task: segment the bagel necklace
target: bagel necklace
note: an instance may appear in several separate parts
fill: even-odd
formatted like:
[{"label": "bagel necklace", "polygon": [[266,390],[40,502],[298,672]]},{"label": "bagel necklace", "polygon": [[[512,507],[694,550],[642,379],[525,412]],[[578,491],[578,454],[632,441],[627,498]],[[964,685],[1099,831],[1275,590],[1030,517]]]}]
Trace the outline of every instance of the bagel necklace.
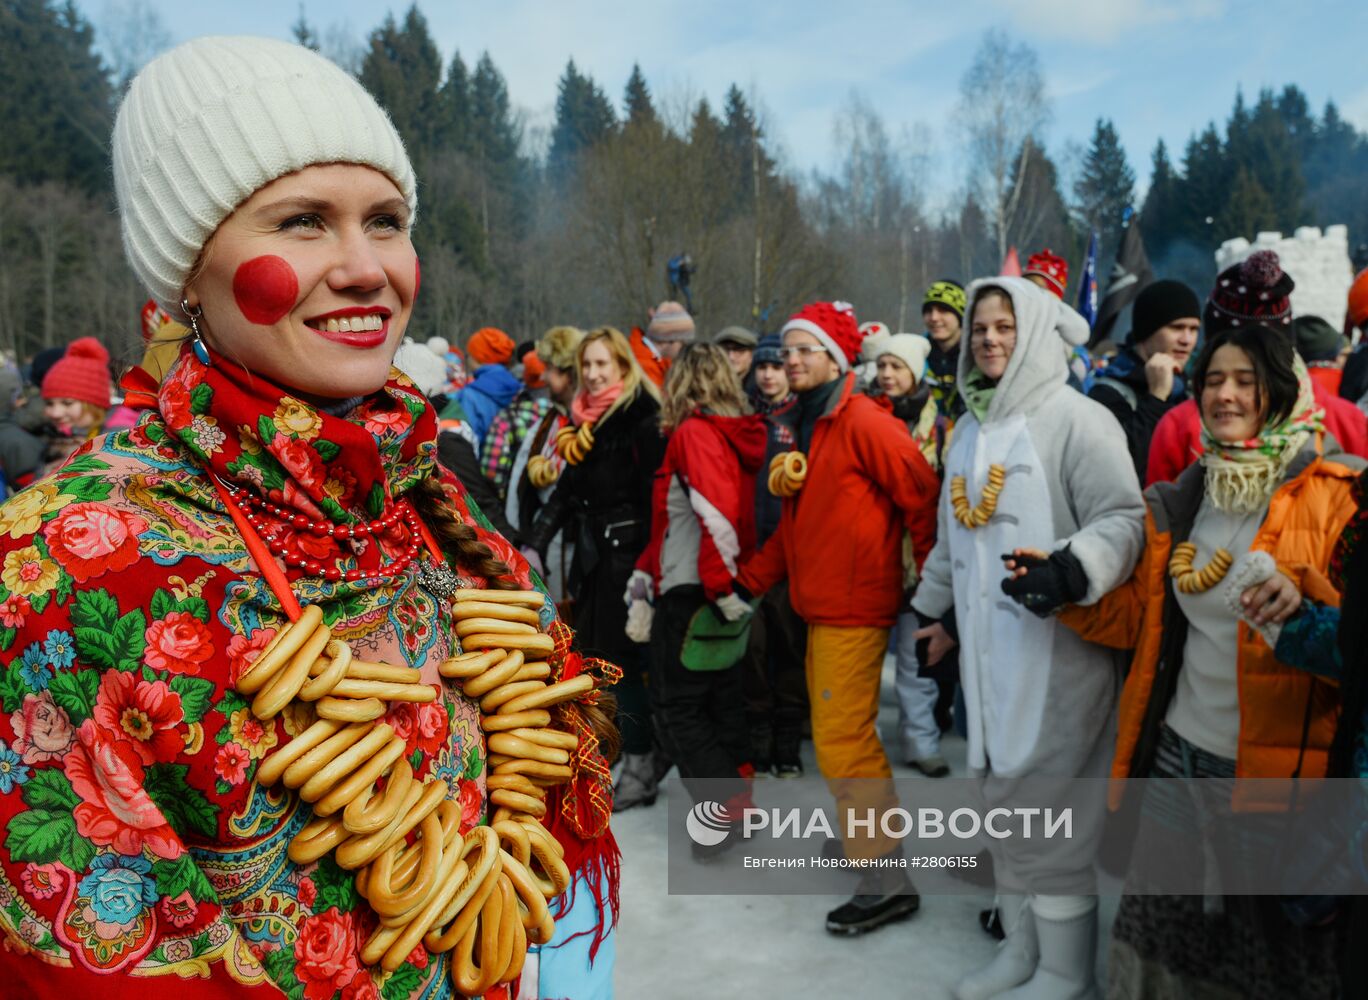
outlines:
[{"label": "bagel necklace", "polygon": [[995,463],[989,466],[987,481],[980,502],[971,508],[968,498],[966,477],[957,475],[951,479],[951,498],[954,515],[957,521],[966,528],[972,530],[987,524],[995,513],[999,496],[1005,482],[1006,470],[1003,465]]},{"label": "bagel necklace", "polygon": [[801,490],[808,473],[809,464],[805,455],[799,451],[789,451],[774,455],[769,465],[768,488],[773,495],[783,498],[791,498]]},{"label": "bagel necklace", "polygon": [[[595,686],[591,675],[549,683],[554,640],[540,628],[541,592],[452,589],[454,629],[463,651],[439,665],[440,675],[460,682],[464,696],[479,703],[490,752],[486,784],[495,810],[490,824],[460,834],[461,811],[444,779],[433,775],[419,779],[403,755],[407,742],[381,719],[395,702],[430,703],[437,698],[437,687],[421,683],[419,669],[356,660],[347,642],[333,638],[318,604],[301,607],[257,528],[224,482],[212,478],[254,561],[290,618],[256,659],[240,667],[234,689],[251,699],[251,714],[264,723],[289,710],[301,730],[261,762],[255,780],[265,788],[282,784],[312,806],[313,818],[291,839],[286,852],[295,864],[313,863],[332,851],[339,867],[356,872],[356,889],[380,918],[376,929],[361,947],[361,961],[393,973],[420,944],[430,953],[451,952],[450,977],[459,993],[475,997],[520,975],[529,943],[548,943],[555,929],[547,902],[564,891],[572,880],[559,843],[542,824],[547,788],[570,780],[578,736],[551,727],[550,707],[586,696]],[[412,522],[436,563],[447,566],[435,539],[415,513]],[[325,526],[293,522],[296,528],[312,531]]]},{"label": "bagel necklace", "polygon": [[1193,564],[1197,551],[1196,545],[1190,541],[1175,546],[1168,564],[1168,571],[1180,593],[1189,595],[1203,593],[1211,589],[1222,581],[1233,563],[1233,556],[1224,548],[1217,548],[1211,558],[1201,570],[1195,569]]},{"label": "bagel necklace", "polygon": [[594,440],[593,421],[586,421],[577,427],[567,425],[559,430],[555,438],[555,445],[558,453],[569,465],[579,465],[593,448]]}]

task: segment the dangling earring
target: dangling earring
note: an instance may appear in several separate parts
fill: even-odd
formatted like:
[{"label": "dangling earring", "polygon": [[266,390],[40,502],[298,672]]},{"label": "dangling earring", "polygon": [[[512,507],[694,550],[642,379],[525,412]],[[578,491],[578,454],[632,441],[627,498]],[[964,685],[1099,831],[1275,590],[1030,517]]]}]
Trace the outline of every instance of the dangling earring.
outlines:
[{"label": "dangling earring", "polygon": [[194,356],[205,366],[211,366],[211,359],[200,329],[198,321],[202,316],[202,306],[191,307],[187,299],[182,298],[181,305],[183,312],[189,317],[192,331],[192,338],[191,345]]}]

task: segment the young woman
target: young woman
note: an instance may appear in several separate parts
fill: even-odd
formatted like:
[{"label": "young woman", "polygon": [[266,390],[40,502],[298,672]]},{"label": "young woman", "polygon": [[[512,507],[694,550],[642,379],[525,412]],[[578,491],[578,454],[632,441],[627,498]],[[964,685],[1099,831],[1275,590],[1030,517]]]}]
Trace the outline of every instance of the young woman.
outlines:
[{"label": "young woman", "polygon": [[[1063,619],[1088,639],[1135,652],[1122,698],[1114,777],[1206,778],[1238,812],[1235,778],[1324,777],[1341,699],[1333,685],[1282,661],[1257,630],[1261,625],[1286,623],[1309,600],[1335,605],[1339,597],[1326,575],[1334,545],[1357,506],[1351,490],[1362,461],[1342,453],[1324,428],[1310,379],[1287,336],[1258,325],[1227,329],[1212,337],[1195,364],[1194,388],[1203,426],[1204,454],[1174,482],[1150,488],[1145,552],[1132,579],[1089,609],[1069,609]],[[1336,996],[1335,926],[1295,926],[1274,898],[1246,896],[1170,896],[1147,893],[1142,876],[1132,873],[1112,932],[1110,996],[1225,995],[1255,998]],[[1140,843],[1146,856],[1191,856],[1203,839],[1203,825],[1170,792],[1174,782],[1150,784],[1141,803]],[[1279,571],[1241,594],[1242,616],[1232,613],[1221,580],[1251,550],[1269,554]]]},{"label": "young woman", "polygon": [[[1143,539],[1143,504],[1123,433],[1100,405],[1068,389],[1068,348],[1087,339],[1087,323],[1055,297],[1022,279],[992,277],[969,286],[969,349],[961,354],[958,384],[968,410],[957,423],[946,460],[937,539],[911,605],[930,624],[917,634],[929,643],[925,662],[934,666],[953,644],[957,617],[961,672],[968,725],[968,760],[989,809],[1010,801],[1028,779],[1103,777],[1110,758],[1110,722],[1118,686],[1111,652],[1083,641],[1049,616],[1067,602],[1093,603],[1128,576]],[[1096,897],[1088,893],[1105,803],[1074,808],[1074,837],[1066,844],[1000,840],[993,858],[1006,941],[993,962],[959,982],[957,997],[986,998],[1020,985],[1022,999],[1091,997],[1096,936]],[[1000,596],[1006,579],[1002,557],[1021,546],[1052,553],[1027,611]],[[1043,892],[1036,886],[1047,875],[1076,888]]]},{"label": "young woman", "polygon": [[738,816],[750,802],[751,761],[743,713],[740,666],[705,673],[687,670],[680,658],[691,618],[710,601],[727,620],[738,620],[751,612],[749,604],[734,591],[738,564],[754,550],[752,494],[754,476],[763,462],[766,439],[764,420],[751,413],[727,353],[714,344],[687,344],[666,375],[660,427],[669,436],[665,456],[654,485],[651,544],[637,562],[637,569],[650,575],[655,604],[651,630],[651,698],[654,723],[662,745],[695,800],[715,797],[716,785],[704,797],[695,782],[701,779],[727,779],[725,804]]},{"label": "young woman", "polygon": [[574,538],[575,549],[567,585],[574,601],[573,615],[583,648],[623,666],[624,679],[616,688],[624,754],[618,810],[655,801],[656,781],[650,713],[646,694],[642,646],[626,637],[627,610],[623,600],[636,560],[648,543],[652,481],[665,449],[658,425],[659,407],[655,386],[644,378],[625,337],[612,327],[601,327],[586,333],[575,354],[580,387],[570,408],[576,438],[562,438],[558,450],[568,460],[551,496],[538,514],[526,540],[526,547],[543,560],[553,537],[564,525]]},{"label": "young woman", "polygon": [[[898,617],[895,687],[899,708],[899,730],[903,760],[929,777],[943,777],[949,773],[949,766],[940,752],[941,727],[937,717],[937,703],[953,699],[953,657],[944,658],[934,667],[921,668],[916,655],[918,621],[914,613],[906,611]],[[884,403],[906,428],[935,472],[940,473],[946,422],[938,413],[930,385],[922,381],[931,347],[928,338],[910,334],[888,334],[867,339],[861,353],[873,360],[876,376],[873,398]],[[947,666],[952,668],[948,681],[948,698],[941,695]],[[909,592],[915,587],[914,573],[908,576]],[[904,558],[905,565],[914,566],[913,560]]]},{"label": "young woman", "polygon": [[[162,384],[136,369],[125,387],[144,414],[132,430],[111,434],[0,509],[0,579],[7,651],[0,724],[0,886],[7,969],[34,997],[133,995],[159,975],[183,998],[237,996],[251,985],[298,996],[417,996],[449,991],[471,967],[434,928],[453,877],[496,855],[481,825],[488,797],[522,784],[491,778],[481,704],[438,669],[462,644],[453,616],[459,587],[500,591],[529,586],[527,566],[503,539],[473,523],[457,484],[434,467],[435,413],[406,378],[390,376],[390,361],[412,314],[419,272],[410,236],[417,184],[401,142],[385,113],[350,76],[310,50],[264,38],[198,38],[150,62],[129,87],[116,123],[112,154],[125,243],[134,271],[194,332]],[[563,790],[534,805],[579,877],[576,909],[596,948],[610,927],[616,853],[606,829],[611,793],[594,735],[612,736],[594,705],[576,702],[575,810],[563,810]],[[586,667],[545,601],[523,594],[523,608],[552,635],[534,637],[553,678]],[[501,881],[486,908],[460,910],[491,936]]]},{"label": "young woman", "polygon": [[55,471],[79,446],[101,434],[112,400],[112,387],[109,366],[110,354],[99,341],[87,336],[71,343],[63,356],[46,374],[41,385],[44,416],[56,433],[49,446],[47,472]]}]

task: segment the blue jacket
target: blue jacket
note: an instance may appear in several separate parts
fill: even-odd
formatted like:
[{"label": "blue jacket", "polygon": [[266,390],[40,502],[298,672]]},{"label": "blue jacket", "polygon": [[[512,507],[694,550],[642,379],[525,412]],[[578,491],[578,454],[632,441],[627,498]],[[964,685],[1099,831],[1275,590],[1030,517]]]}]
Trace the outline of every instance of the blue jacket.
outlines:
[{"label": "blue jacket", "polygon": [[476,439],[478,453],[494,417],[511,401],[524,384],[500,364],[488,364],[477,369],[473,377],[456,395]]}]

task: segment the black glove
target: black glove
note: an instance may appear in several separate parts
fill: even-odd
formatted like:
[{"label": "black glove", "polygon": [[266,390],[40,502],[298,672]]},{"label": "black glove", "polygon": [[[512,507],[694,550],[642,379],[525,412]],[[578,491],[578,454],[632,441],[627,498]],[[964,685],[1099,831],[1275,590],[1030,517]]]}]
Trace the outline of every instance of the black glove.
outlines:
[{"label": "black glove", "polygon": [[1001,586],[1004,593],[1039,617],[1046,618],[1068,604],[1075,603],[1087,594],[1088,580],[1081,563],[1066,546],[1042,560],[1034,556],[1015,556],[1005,553],[1003,560],[1014,559],[1018,565],[1027,567],[1027,572],[1019,577],[1010,577],[1002,581]]}]

